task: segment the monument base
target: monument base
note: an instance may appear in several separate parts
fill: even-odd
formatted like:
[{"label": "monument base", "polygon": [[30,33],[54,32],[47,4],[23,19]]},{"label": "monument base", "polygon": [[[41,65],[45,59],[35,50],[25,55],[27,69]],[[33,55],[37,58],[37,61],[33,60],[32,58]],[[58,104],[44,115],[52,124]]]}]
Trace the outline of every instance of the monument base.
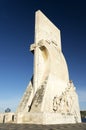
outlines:
[{"label": "monument base", "polygon": [[63,115],[59,113],[33,113],[29,112],[31,113],[18,113],[17,118],[17,123],[21,123],[32,124],[64,124],[81,122],[81,119],[80,121],[75,118],[74,115]]}]

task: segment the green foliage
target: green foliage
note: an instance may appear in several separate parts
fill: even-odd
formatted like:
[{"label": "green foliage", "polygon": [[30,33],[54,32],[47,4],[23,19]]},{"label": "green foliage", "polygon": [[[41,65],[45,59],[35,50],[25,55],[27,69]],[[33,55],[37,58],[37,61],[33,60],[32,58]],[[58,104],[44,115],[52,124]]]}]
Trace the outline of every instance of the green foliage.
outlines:
[{"label": "green foliage", "polygon": [[10,110],[12,109],[8,108],[6,110],[5,108],[5,113],[8,113],[12,111]]}]

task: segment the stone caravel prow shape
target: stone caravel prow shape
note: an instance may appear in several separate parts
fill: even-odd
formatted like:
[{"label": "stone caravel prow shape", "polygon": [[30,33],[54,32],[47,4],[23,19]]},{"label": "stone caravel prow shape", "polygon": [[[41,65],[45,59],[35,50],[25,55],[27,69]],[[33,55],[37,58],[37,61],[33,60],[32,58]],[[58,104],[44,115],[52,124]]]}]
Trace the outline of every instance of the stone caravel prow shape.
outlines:
[{"label": "stone caravel prow shape", "polygon": [[78,97],[76,93],[75,88],[72,81],[69,80],[68,68],[63,53],[62,54],[60,35],[60,30],[44,15],[41,11],[37,11],[36,13],[35,22],[35,37],[34,44],[31,45],[30,50],[33,52],[34,56],[34,73],[33,77],[28,86],[21,101],[17,110],[17,123],[24,123],[43,124],[57,124],[72,123],[81,122],[79,107],[78,101]]}]

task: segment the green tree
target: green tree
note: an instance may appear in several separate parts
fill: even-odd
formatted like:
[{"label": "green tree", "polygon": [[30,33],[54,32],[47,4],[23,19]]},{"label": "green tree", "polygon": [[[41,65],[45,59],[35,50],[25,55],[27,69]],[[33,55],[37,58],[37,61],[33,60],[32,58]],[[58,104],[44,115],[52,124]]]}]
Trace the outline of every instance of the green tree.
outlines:
[{"label": "green tree", "polygon": [[11,109],[10,108],[6,108],[5,111],[5,113],[11,112]]}]

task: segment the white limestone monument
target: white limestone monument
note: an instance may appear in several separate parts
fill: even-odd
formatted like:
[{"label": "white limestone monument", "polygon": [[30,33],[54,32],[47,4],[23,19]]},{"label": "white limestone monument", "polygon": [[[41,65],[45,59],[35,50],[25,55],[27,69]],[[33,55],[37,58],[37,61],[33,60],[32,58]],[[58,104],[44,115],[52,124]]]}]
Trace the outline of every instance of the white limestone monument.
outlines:
[{"label": "white limestone monument", "polygon": [[69,80],[69,76],[67,64],[64,56],[62,52],[61,42],[60,31],[40,10],[39,9],[36,13],[35,18],[35,38],[34,42],[30,47],[30,51],[32,51],[34,55],[34,73],[30,82],[24,94],[16,112],[17,117],[17,123],[23,123],[42,124],[56,124],[73,123],[77,123],[81,122],[80,111],[79,107],[78,98],[73,82]]}]

